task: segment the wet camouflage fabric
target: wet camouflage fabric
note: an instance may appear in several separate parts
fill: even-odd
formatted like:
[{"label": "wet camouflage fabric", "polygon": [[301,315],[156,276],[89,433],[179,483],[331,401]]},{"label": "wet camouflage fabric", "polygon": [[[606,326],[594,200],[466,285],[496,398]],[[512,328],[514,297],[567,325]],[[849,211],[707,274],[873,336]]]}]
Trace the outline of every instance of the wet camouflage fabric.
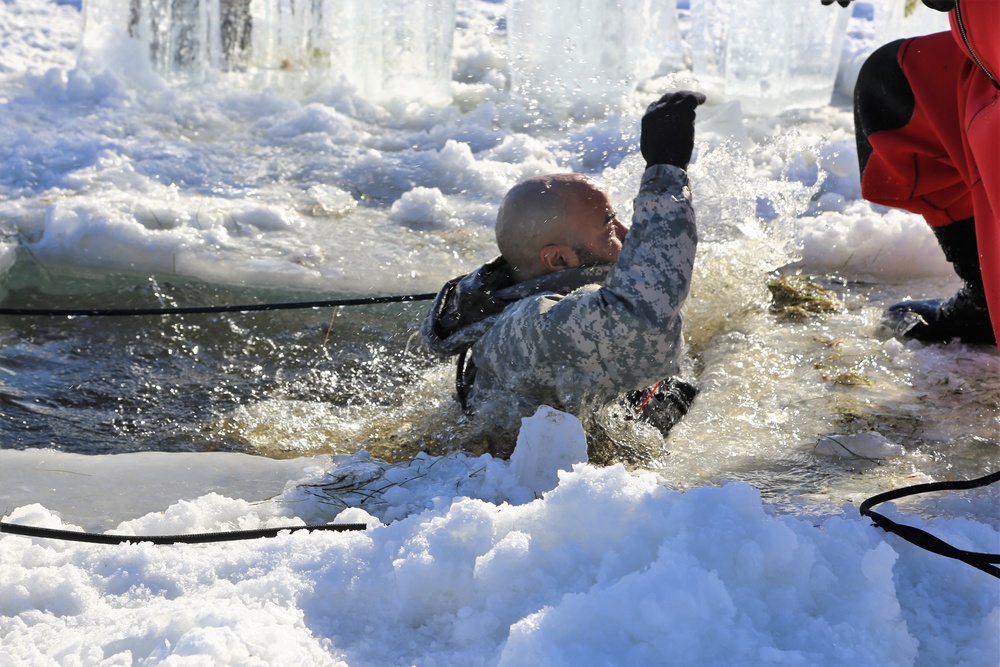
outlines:
[{"label": "wet camouflage fabric", "polygon": [[478,371],[468,399],[478,416],[501,429],[517,431],[522,417],[530,416],[542,403],[580,416],[584,406],[616,400],[623,392],[641,389],[678,372],[682,346],[680,309],[689,291],[697,241],[695,220],[685,171],[669,165],[657,165],[645,170],[635,203],[633,220],[618,260],[603,283],[586,285],[565,296],[554,293],[534,294],[509,305],[472,346],[470,353]]},{"label": "wet camouflage fabric", "polygon": [[470,273],[448,281],[435,298],[430,312],[421,325],[421,336],[432,351],[446,355],[456,355],[468,349],[492,327],[506,308],[527,297],[539,294],[555,294],[566,295],[585,285],[603,283],[611,267],[609,263],[586,267],[569,268],[518,283],[514,283],[508,262],[501,256]]}]

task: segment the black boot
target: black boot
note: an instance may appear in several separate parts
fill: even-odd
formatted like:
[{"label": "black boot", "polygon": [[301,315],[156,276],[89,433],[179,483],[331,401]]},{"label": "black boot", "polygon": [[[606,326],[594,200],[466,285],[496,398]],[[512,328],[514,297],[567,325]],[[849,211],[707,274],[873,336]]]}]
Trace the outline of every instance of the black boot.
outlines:
[{"label": "black boot", "polygon": [[968,219],[933,229],[946,257],[964,283],[957,293],[950,298],[906,301],[893,305],[883,313],[883,323],[897,334],[925,341],[945,342],[957,337],[968,343],[992,344],[996,342],[986,300],[976,240],[974,219]]}]

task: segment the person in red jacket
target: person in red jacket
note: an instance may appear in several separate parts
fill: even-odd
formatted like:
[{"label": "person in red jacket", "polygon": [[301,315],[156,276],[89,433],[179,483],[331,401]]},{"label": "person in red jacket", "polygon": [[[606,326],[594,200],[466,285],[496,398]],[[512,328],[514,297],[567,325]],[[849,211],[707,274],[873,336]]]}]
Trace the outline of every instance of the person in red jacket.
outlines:
[{"label": "person in red jacket", "polygon": [[[856,132],[863,198],[876,203],[899,208],[922,215],[933,230],[946,256],[963,282],[961,289],[950,298],[900,302],[886,310],[886,322],[899,334],[929,341],[947,341],[957,337],[971,343],[995,344],[1000,328],[1000,100],[1000,0],[923,0],[926,6],[949,13],[951,31],[895,41],[875,50],[860,70],[854,96]],[[836,0],[845,7],[851,0]]]}]

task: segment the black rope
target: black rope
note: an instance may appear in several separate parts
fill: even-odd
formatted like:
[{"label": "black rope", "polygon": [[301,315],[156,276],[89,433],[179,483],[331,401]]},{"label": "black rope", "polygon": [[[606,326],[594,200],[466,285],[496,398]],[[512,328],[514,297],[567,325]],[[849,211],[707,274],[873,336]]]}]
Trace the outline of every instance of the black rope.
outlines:
[{"label": "black rope", "polygon": [[284,310],[410,302],[434,299],[436,293],[356,298],[316,301],[213,306],[143,308],[125,309],[103,308],[40,309],[28,308],[0,308],[0,315],[21,316],[48,316],[61,317],[78,316],[89,317],[112,316],[137,316],[216,313]]},{"label": "black rope", "polygon": [[358,531],[367,529],[367,524],[359,523],[329,524],[306,526],[293,526],[247,530],[174,535],[151,536],[103,534],[54,529],[0,522],[0,532],[23,536],[102,544],[115,544],[148,542],[159,545],[182,543],[192,544],[242,540],[274,537],[283,531],[294,532],[303,530],[316,531]]},{"label": "black rope", "polygon": [[957,548],[921,529],[897,523],[878,513],[871,510],[872,506],[907,496],[930,492],[954,490],[966,490],[986,486],[1000,481],[1000,471],[989,475],[968,481],[961,481],[926,483],[892,490],[877,495],[863,502],[860,507],[860,513],[871,518],[875,525],[889,532],[893,532],[917,546],[937,554],[962,561],[995,577],[1000,578],[1000,569],[996,566],[1000,561],[1000,554],[973,552]]}]

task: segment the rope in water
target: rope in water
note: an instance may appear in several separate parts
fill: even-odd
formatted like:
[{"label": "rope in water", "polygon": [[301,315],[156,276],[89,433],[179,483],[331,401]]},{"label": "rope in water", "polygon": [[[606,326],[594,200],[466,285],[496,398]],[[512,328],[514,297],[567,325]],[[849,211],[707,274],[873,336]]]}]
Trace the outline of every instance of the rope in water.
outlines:
[{"label": "rope in water", "polygon": [[0,315],[19,316],[88,317],[133,316],[196,314],[265,311],[319,308],[412,302],[434,299],[435,293],[353,298],[315,301],[209,306],[141,308],[120,309],[112,308],[79,308],[57,309],[13,308],[0,308]]}]

